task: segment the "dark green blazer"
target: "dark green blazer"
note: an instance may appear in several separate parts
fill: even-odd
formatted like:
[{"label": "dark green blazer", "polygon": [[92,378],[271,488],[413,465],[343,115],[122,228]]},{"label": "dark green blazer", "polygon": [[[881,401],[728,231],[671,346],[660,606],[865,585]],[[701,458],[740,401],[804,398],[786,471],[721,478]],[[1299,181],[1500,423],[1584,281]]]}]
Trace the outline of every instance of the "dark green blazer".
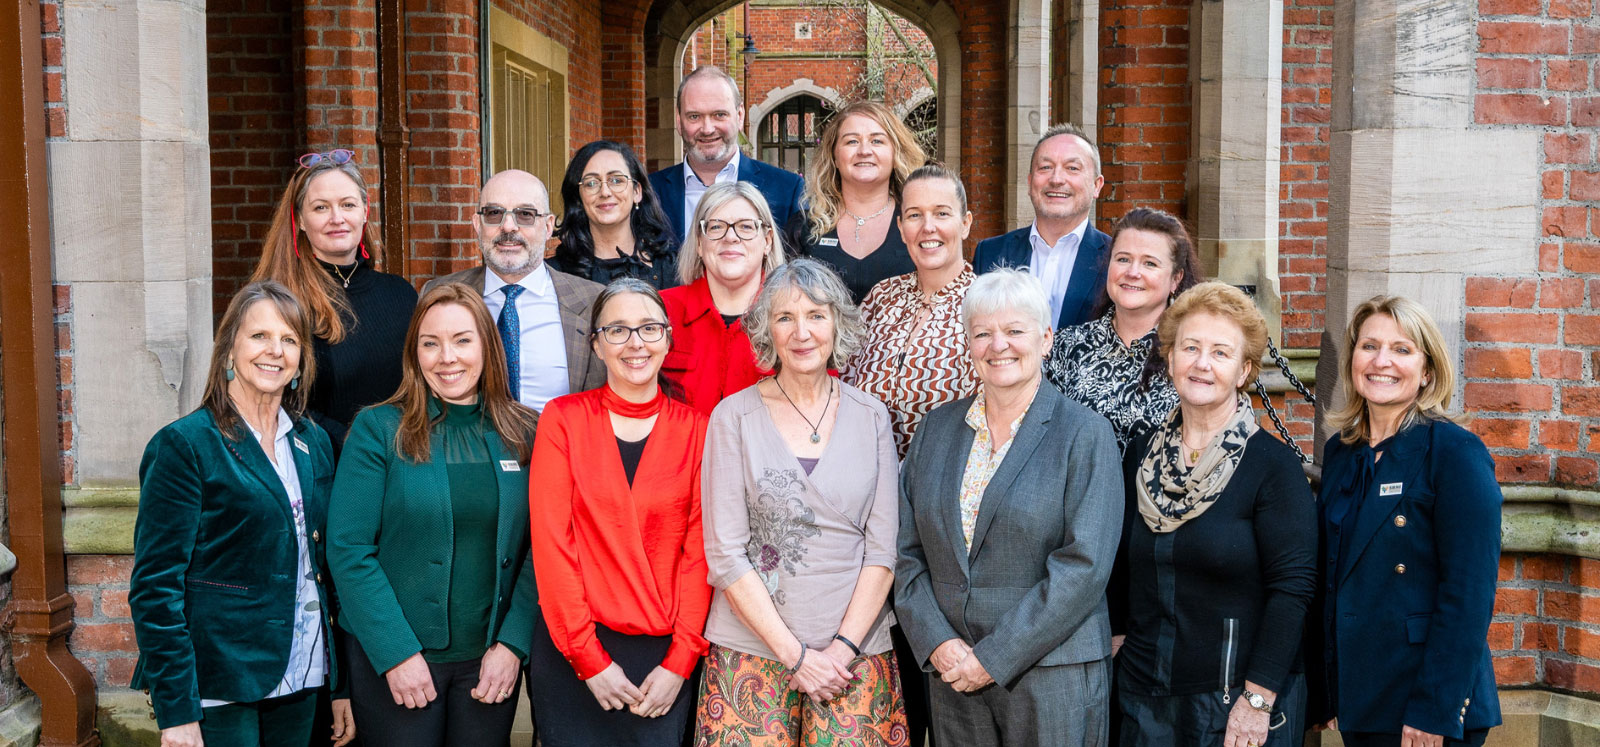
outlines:
[{"label": "dark green blazer", "polygon": [[[201,720],[201,698],[245,702],[259,701],[278,686],[288,665],[296,600],[298,541],[288,497],[268,457],[244,427],[241,441],[225,439],[209,412],[202,408],[164,427],[147,444],[140,467],[141,489],[129,599],[140,654],[131,685],[148,690],[159,728]],[[309,420],[301,417],[293,426],[291,447],[303,497],[308,536],[330,649],[334,641],[324,548],[328,500],[335,474],[328,435]],[[328,668],[337,686],[336,656],[329,650]]]},{"label": "dark green blazer", "polygon": [[[453,549],[452,503],[446,465],[438,459],[414,465],[398,453],[395,443],[401,412],[391,405],[369,408],[355,417],[342,452],[330,510],[328,556],[340,594],[341,624],[356,637],[377,672],[384,673],[415,653],[446,648],[449,643],[448,599]],[[531,646],[537,595],[529,548],[528,455],[508,452],[492,428],[485,428],[484,439],[496,468],[499,498],[496,546],[496,595],[487,625],[489,642],[502,642],[523,656]],[[436,455],[443,449],[440,435],[433,433],[430,453]],[[430,402],[429,415],[436,418],[440,411],[437,401]]]}]

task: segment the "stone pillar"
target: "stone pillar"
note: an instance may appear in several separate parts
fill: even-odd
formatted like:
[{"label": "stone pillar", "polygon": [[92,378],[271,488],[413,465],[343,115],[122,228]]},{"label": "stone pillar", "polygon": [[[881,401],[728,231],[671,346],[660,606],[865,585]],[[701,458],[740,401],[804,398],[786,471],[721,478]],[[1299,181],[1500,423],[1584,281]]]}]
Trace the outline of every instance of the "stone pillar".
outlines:
[{"label": "stone pillar", "polygon": [[64,88],[72,93],[64,137],[49,141],[48,149],[55,283],[69,287],[73,312],[69,335],[73,356],[75,481],[83,488],[133,485],[145,443],[156,430],[198,405],[212,346],[212,262],[205,0],[63,0]]},{"label": "stone pillar", "polygon": [[1198,249],[1211,277],[1232,284],[1254,286],[1256,299],[1275,338],[1279,337],[1281,302],[1278,280],[1279,199],[1282,44],[1282,2],[1225,3],[1221,0],[1202,0],[1191,7],[1190,81],[1194,108],[1188,186]]},{"label": "stone pillar", "polygon": [[[1531,227],[1539,224],[1539,130],[1473,129],[1474,53],[1478,43],[1473,4],[1401,0],[1336,0],[1335,5],[1331,170],[1326,341],[1339,339],[1354,307],[1377,293],[1406,295],[1425,305],[1438,321],[1459,369],[1463,342],[1464,275],[1470,274],[1531,274],[1537,270]],[[1338,405],[1335,376],[1318,376],[1319,411]],[[1328,435],[1322,413],[1318,412],[1318,444]]]},{"label": "stone pillar", "polygon": [[1053,124],[1064,122],[1076,124],[1098,144],[1099,57],[1100,11],[1098,0],[1057,0],[1061,9],[1060,28],[1056,38],[1059,43],[1053,53],[1057,61],[1058,78],[1051,108]]},{"label": "stone pillar", "polygon": [[1033,147],[1051,122],[1050,88],[1051,68],[1050,38],[1051,20],[1051,0],[1011,0],[1007,68],[1005,221],[1006,230],[1029,223],[1033,218],[1033,209],[1028,194],[1028,175]]}]

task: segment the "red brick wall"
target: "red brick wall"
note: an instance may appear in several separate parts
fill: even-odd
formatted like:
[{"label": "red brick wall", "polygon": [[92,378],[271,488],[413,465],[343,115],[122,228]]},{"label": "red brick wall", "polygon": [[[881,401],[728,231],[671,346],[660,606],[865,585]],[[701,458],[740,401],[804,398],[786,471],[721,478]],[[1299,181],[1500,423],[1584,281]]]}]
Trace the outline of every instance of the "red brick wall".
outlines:
[{"label": "red brick wall", "polygon": [[67,557],[67,587],[74,600],[74,629],[69,640],[69,648],[95,678],[98,685],[110,687],[127,687],[138,655],[128,602],[128,581],[133,565],[132,555],[78,555]]},{"label": "red brick wall", "polygon": [[1594,313],[1594,293],[1600,292],[1600,168],[1595,155],[1600,128],[1600,30],[1589,3],[1551,2],[1547,10],[1536,0],[1484,0],[1479,4],[1476,115],[1478,125],[1538,131],[1541,138],[1542,182],[1539,195],[1519,196],[1538,201],[1540,223],[1528,226],[1527,252],[1537,252],[1537,272],[1528,275],[1467,278],[1465,290],[1465,408],[1477,415],[1471,426],[1496,453],[1498,478],[1504,482],[1547,482],[1592,488],[1600,479],[1596,455],[1600,447],[1600,390],[1594,378],[1600,367],[1600,314]]},{"label": "red brick wall", "polygon": [[377,146],[379,119],[378,106],[377,33],[375,0],[322,0],[304,7],[300,32],[300,110],[304,119],[303,150],[321,152],[336,148],[350,149],[369,188],[372,209],[368,220],[382,222],[379,156]]},{"label": "red brick wall", "polygon": [[[1333,0],[1287,0],[1284,10],[1282,113],[1281,133],[1279,269],[1284,347],[1318,349],[1325,320],[1328,196],[1330,175],[1329,148],[1331,104]],[[1309,424],[1311,407],[1307,403],[1305,417]]]},{"label": "red brick wall", "polygon": [[1488,637],[1498,683],[1502,686],[1537,685],[1589,693],[1600,692],[1600,600],[1600,561],[1549,554],[1506,554],[1501,560],[1494,619]]},{"label": "red brick wall", "polygon": [[1099,139],[1105,182],[1097,214],[1101,227],[1108,228],[1132,207],[1156,207],[1181,216],[1186,214],[1185,177],[1190,141],[1191,95],[1188,79],[1190,0],[1110,0],[1101,4],[1100,52]]},{"label": "red brick wall", "polygon": [[55,138],[65,137],[67,111],[64,94],[62,17],[60,0],[43,0],[39,3],[41,16],[41,32],[48,137]]},{"label": "red brick wall", "polygon": [[961,26],[958,37],[963,54],[960,124],[961,132],[961,170],[974,218],[971,234],[973,241],[1000,235],[1012,228],[1003,222],[1007,149],[1005,105],[1008,85],[1005,25],[1009,16],[1009,3],[1004,0],[990,0],[986,3],[974,0],[958,10]]},{"label": "red brick wall", "polygon": [[211,160],[214,311],[219,314],[255,267],[275,202],[295,168],[294,160],[304,147],[297,101],[295,18],[272,0],[214,0],[207,5],[208,82]]},{"label": "red brick wall", "polygon": [[472,0],[413,0],[408,7],[407,87],[412,93],[406,118],[411,131],[410,189],[406,208],[412,244],[409,264],[404,272],[416,279],[433,278],[478,261],[470,223],[477,188],[481,181],[477,17],[477,3]]}]

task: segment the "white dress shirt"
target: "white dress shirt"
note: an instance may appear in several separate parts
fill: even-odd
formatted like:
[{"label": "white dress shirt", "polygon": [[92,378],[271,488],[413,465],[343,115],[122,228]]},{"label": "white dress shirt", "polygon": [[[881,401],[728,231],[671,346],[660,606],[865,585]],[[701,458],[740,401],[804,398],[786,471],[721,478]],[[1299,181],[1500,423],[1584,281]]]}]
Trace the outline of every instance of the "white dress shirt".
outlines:
[{"label": "white dress shirt", "polygon": [[[326,678],[326,650],[320,598],[309,553],[304,501],[292,448],[307,448],[303,441],[292,437],[293,421],[281,407],[278,412],[277,429],[272,458],[274,469],[286,493],[293,517],[298,547],[296,599],[293,618],[291,645],[287,668],[279,684],[264,697],[271,698],[286,696],[304,689],[323,685]],[[263,435],[242,418],[251,434],[252,443],[259,447]],[[226,705],[231,701],[201,699],[202,708]]]},{"label": "white dress shirt", "polygon": [[[686,160],[683,164],[685,182],[684,199],[684,216],[685,236],[692,230],[694,215],[701,197],[710,185],[703,183]],[[714,178],[712,184],[737,180],[741,155],[737,149],[733,156]]]},{"label": "white dress shirt", "polygon": [[[570,393],[567,358],[559,304],[547,266],[541,260],[540,265],[518,282],[525,290],[515,299],[520,329],[520,362],[519,401],[536,410],[541,410],[550,399]],[[506,298],[501,289],[508,284],[491,269],[485,268],[483,297],[492,318],[498,320]]]},{"label": "white dress shirt", "polygon": [[1032,251],[1029,267],[1029,272],[1040,281],[1050,300],[1052,313],[1052,327],[1060,318],[1065,294],[1068,289],[1072,273],[1082,239],[1086,234],[1088,223],[1087,218],[1073,229],[1059,238],[1054,245],[1047,244],[1040,234],[1035,221],[1030,230],[1029,239]]}]

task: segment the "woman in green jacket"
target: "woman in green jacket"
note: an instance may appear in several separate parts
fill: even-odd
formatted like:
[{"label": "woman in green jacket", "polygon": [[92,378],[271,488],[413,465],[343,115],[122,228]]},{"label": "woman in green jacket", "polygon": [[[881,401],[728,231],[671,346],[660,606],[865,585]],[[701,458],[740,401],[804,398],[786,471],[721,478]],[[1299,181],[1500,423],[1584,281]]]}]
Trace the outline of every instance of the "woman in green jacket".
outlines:
[{"label": "woman in green jacket", "polygon": [[520,666],[530,645],[537,598],[530,558],[526,467],[533,442],[536,414],[510,397],[505,351],[479,292],[460,284],[443,284],[422,295],[411,319],[402,361],[402,383],[396,395],[356,416],[342,452],[329,515],[329,561],[340,592],[341,623],[352,635],[350,665],[352,705],[365,741],[390,747],[507,744],[515,712]]},{"label": "woman in green jacket", "polygon": [[[303,415],[314,370],[309,323],[301,306],[282,284],[267,281],[249,284],[234,297],[219,324],[201,408],[161,429],[147,445],[140,467],[141,491],[129,599],[140,656],[131,684],[148,692],[164,747],[307,744],[312,738],[318,691],[336,677],[322,540],[334,462],[327,434]],[[333,701],[335,745],[343,745],[355,737],[347,698]]]}]

